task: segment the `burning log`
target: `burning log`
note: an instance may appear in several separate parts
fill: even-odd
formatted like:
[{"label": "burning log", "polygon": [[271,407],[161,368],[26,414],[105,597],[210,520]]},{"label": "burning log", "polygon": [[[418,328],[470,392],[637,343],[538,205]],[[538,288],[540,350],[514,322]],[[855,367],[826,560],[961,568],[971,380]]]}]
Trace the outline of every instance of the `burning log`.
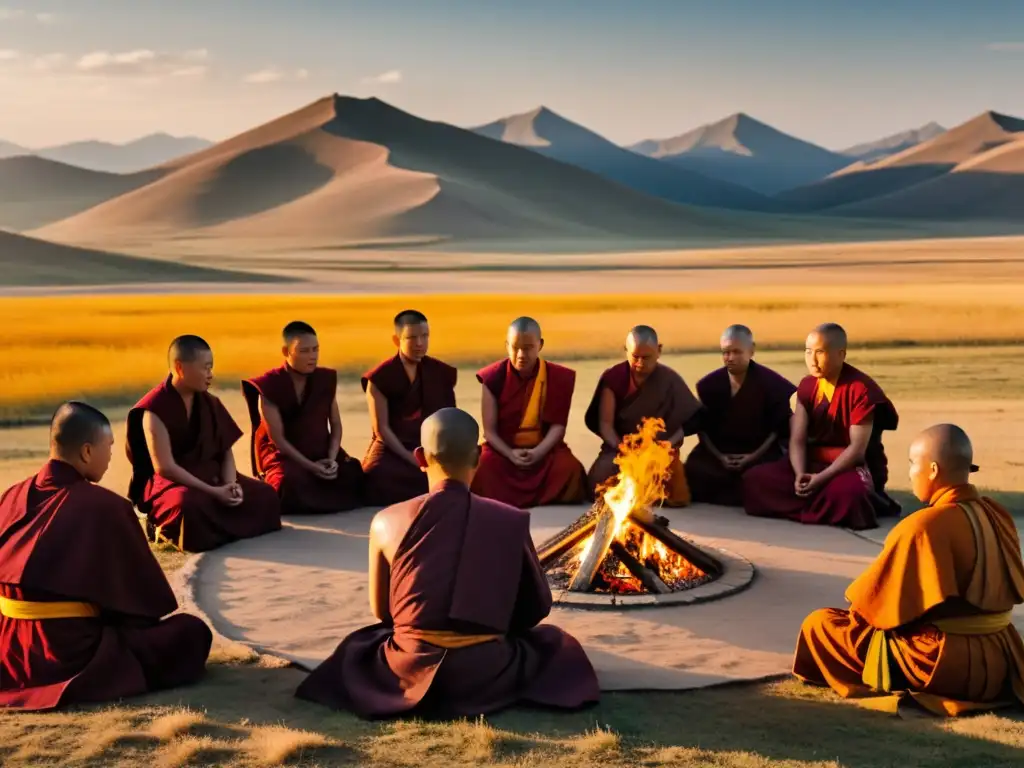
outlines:
[{"label": "burning log", "polygon": [[647,534],[662,542],[665,546],[681,555],[687,560],[706,574],[715,577],[721,575],[722,567],[719,562],[689,542],[676,535],[667,525],[660,524],[660,521],[650,522],[631,513],[631,521]]},{"label": "burning log", "polygon": [[611,508],[605,506],[597,518],[591,543],[587,552],[571,581],[569,587],[571,591],[582,592],[589,591],[594,578],[600,565],[604,559],[615,535],[617,527],[615,516]]},{"label": "burning log", "polygon": [[650,592],[661,594],[668,594],[673,590],[651,569],[644,565],[631,554],[622,542],[616,540],[612,542],[610,549],[620,561],[643,585]]},{"label": "burning log", "polygon": [[564,531],[542,544],[537,553],[543,567],[547,565],[574,547],[592,534],[597,524],[598,515],[594,515],[577,528]]}]

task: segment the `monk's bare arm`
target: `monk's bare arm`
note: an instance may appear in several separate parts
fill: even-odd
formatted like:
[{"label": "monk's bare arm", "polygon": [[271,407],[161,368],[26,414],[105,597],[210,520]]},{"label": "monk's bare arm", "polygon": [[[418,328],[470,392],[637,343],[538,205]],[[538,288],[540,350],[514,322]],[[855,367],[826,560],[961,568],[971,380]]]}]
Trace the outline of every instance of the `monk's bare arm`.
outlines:
[{"label": "monk's bare arm", "polygon": [[778,435],[773,432],[766,439],[747,459],[748,463],[753,463],[757,461],[768,451],[775,445],[778,439]]},{"label": "monk's bare arm", "polygon": [[392,624],[389,601],[390,589],[390,564],[385,556],[383,545],[389,535],[389,530],[386,517],[379,512],[374,518],[370,531],[369,550],[369,596],[371,612],[378,621],[387,624]]},{"label": "monk's bare arm", "polygon": [[498,403],[493,393],[484,385],[482,391],[481,410],[484,438],[494,451],[516,463],[512,448],[502,440],[498,433]]},{"label": "monk's bare arm", "polygon": [[842,473],[852,469],[864,463],[867,448],[872,434],[873,423],[870,419],[868,422],[849,427],[850,443],[831,465],[818,474],[818,482],[823,483]]},{"label": "monk's bare arm", "polygon": [[270,436],[278,450],[287,457],[308,471],[316,473],[319,469],[316,464],[303,455],[286,439],[284,425],[279,409],[272,403],[268,401],[261,395],[259,399],[259,410],[262,417],[267,426]]},{"label": "monk's bare arm", "polygon": [[150,411],[144,411],[142,425],[154,471],[159,475],[178,484],[216,496],[216,488],[202,481],[178,465],[174,459],[169,435],[165,426],[159,418]]},{"label": "monk's bare arm", "polygon": [[806,455],[808,422],[809,418],[806,408],[798,401],[791,419],[789,450],[789,456],[792,468],[798,477],[806,473]]},{"label": "monk's bare arm", "polygon": [[725,457],[705,432],[699,432],[699,441],[712,455],[714,457],[720,461],[724,461]]},{"label": "monk's bare arm", "polygon": [[562,425],[551,425],[544,437],[539,444],[530,450],[531,455],[534,461],[541,460],[556,446],[563,441],[566,430],[566,427]]},{"label": "monk's bare arm", "polygon": [[610,447],[617,450],[621,442],[621,438],[616,432],[614,427],[616,410],[616,402],[614,393],[607,386],[602,389],[599,402],[599,430],[604,443]]},{"label": "monk's bare arm", "polygon": [[339,406],[336,398],[332,400],[329,418],[330,438],[328,449],[327,458],[332,461],[336,460],[341,448],[342,434],[343,429]]},{"label": "monk's bare arm", "polygon": [[379,435],[387,448],[413,465],[418,466],[414,455],[404,446],[391,429],[389,425],[388,405],[386,397],[375,386],[371,380],[367,385],[367,396],[371,425],[375,434]]},{"label": "monk's bare arm", "polygon": [[237,470],[232,450],[229,447],[222,458],[221,471],[220,475],[222,484],[229,485],[237,482]]}]

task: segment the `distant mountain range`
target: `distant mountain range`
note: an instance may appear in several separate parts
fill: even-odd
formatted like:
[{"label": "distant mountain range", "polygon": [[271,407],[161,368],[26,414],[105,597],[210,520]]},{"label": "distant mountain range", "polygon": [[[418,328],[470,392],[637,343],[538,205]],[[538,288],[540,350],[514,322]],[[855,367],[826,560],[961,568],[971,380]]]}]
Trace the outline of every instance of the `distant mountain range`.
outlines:
[{"label": "distant mountain range", "polygon": [[946,129],[934,121],[921,127],[893,134],[878,140],[857,145],[842,151],[841,154],[865,162],[869,162],[898,153],[941,135]]},{"label": "distant mountain range", "polygon": [[31,155],[91,170],[113,173],[134,173],[209,147],[212,143],[204,139],[190,136],[178,137],[163,133],[154,133],[126,143],[120,144],[92,140],[75,142],[56,146],[33,149],[0,140],[0,158],[4,158],[22,155]]}]

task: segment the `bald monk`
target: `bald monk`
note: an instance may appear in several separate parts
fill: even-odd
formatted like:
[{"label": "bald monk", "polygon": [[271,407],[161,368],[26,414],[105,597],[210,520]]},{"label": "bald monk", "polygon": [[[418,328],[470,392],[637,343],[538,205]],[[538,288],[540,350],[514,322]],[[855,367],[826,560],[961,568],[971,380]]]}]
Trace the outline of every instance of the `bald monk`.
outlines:
[{"label": "bald monk", "polygon": [[1011,515],[992,499],[981,496],[968,478],[974,470],[972,446],[966,434],[957,425],[941,424],[923,431],[910,446],[910,478],[914,495],[929,506],[906,517],[889,534],[879,558],[847,589],[848,610],[824,609],[814,612],[803,622],[794,660],[794,673],[806,682],[830,686],[843,697],[898,695],[864,703],[873,708],[895,711],[900,698],[908,697],[938,715],[953,715],[1015,701],[1024,703],[1024,643],[1011,621],[1011,609],[1024,601],[1024,570],[1018,533]]},{"label": "bald monk", "polygon": [[473,493],[522,508],[545,505],[578,503],[586,499],[585,470],[564,441],[575,383],[575,371],[540,358],[544,343],[539,323],[530,317],[519,317],[509,326],[506,338],[507,357],[478,371],[477,378],[482,384],[482,408],[484,443],[479,469],[473,481]]},{"label": "bald monk", "polygon": [[623,437],[637,432],[645,418],[661,418],[665,424],[664,433],[658,438],[670,442],[675,455],[666,484],[664,506],[681,507],[689,504],[691,496],[685,473],[677,455],[686,434],[693,434],[700,416],[701,406],[679,374],[660,362],[662,347],[655,330],[648,326],[635,326],[628,334],[626,340],[626,360],[606,370],[600,378],[585,416],[585,422],[590,431],[602,438],[600,453],[588,472],[588,488],[595,497],[600,488],[612,484],[619,471],[614,462]]},{"label": "bald monk", "polygon": [[698,396],[705,409],[698,444],[687,457],[686,473],[694,501],[729,506],[743,506],[742,477],[753,466],[782,458],[783,448],[789,437],[789,424],[792,414],[790,401],[797,388],[784,377],[754,361],[755,345],[752,331],[744,325],[732,325],[723,332],[720,342],[724,366],[702,378],[697,384]]},{"label": "bald monk", "polygon": [[241,382],[251,421],[251,457],[253,474],[272,486],[281,498],[282,514],[319,514],[352,510],[360,506],[363,474],[360,462],[350,457],[341,449],[342,423],[336,397],[337,374],[335,370],[318,366],[319,344],[315,330],[303,321],[288,323],[283,330],[283,365],[255,378]]},{"label": "bald monk", "polygon": [[898,422],[897,410],[879,386],[867,375],[845,362],[848,336],[840,325],[829,323],[817,327],[806,339],[805,359],[810,373],[798,384],[796,405],[791,425],[788,457],[752,468],[743,475],[743,499],[746,512],[755,516],[784,518],[803,523],[833,525],[858,530],[877,528],[877,515],[898,515],[901,507],[884,493],[888,476],[887,461],[882,442],[882,431],[896,429]]},{"label": "bald monk", "polygon": [[143,397],[128,414],[127,452],[133,471],[128,496],[148,518],[150,526],[184,551],[197,552],[213,549],[235,540],[257,536],[281,529],[281,504],[272,486],[237,475],[231,448],[243,434],[219,399],[208,392],[213,379],[213,356],[210,346],[198,336],[187,335],[176,338],[170,346],[168,355],[171,371],[166,380]]},{"label": "bald monk", "polygon": [[373,437],[362,461],[365,478],[365,502],[372,505],[388,505],[407,500],[427,492],[427,480],[415,458],[414,451],[419,445],[421,425],[426,418],[441,408],[455,406],[455,387],[457,380],[457,369],[427,355],[429,344],[429,325],[426,316],[415,310],[405,310],[395,315],[392,341],[397,349],[397,354],[381,363],[362,377],[361,383],[368,402]]},{"label": "bald monk", "polygon": [[378,623],[352,633],[297,689],[298,697],[374,719],[406,713],[434,717],[477,716],[520,702],[573,709],[597,701],[599,694],[595,672],[578,641],[552,624],[539,625],[552,607],[552,595],[531,538],[529,513],[474,495],[468,489],[480,455],[477,421],[460,409],[444,408],[424,421],[416,455],[427,476],[431,493],[380,511],[371,523],[369,584],[370,608]]},{"label": "bald monk", "polygon": [[68,704],[109,701],[191,683],[202,677],[213,636],[201,619],[185,614],[170,616],[178,606],[167,580],[151,552],[129,501],[97,485],[108,469],[114,440],[109,421],[101,412],[84,403],[68,402],[57,409],[50,427],[50,459],[36,475],[8,489],[0,498],[0,709],[45,710]]}]

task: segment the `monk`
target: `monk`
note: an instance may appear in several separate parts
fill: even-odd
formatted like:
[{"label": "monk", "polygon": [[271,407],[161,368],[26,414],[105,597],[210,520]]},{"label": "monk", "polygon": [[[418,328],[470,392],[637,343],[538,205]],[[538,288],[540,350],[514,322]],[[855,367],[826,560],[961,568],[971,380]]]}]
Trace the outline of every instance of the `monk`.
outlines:
[{"label": "monk", "polygon": [[681,376],[660,361],[662,346],[654,329],[643,325],[632,328],[626,338],[626,360],[606,370],[600,378],[585,416],[586,426],[603,440],[600,452],[587,475],[589,491],[596,496],[605,487],[613,484],[619,470],[614,461],[623,438],[638,431],[643,421],[648,418],[661,418],[666,428],[658,439],[670,442],[675,456],[665,486],[666,496],[662,504],[672,507],[682,507],[690,503],[690,491],[678,453],[686,434],[693,434],[700,417],[701,406]]},{"label": "monk", "polygon": [[284,327],[283,334],[284,364],[258,377],[241,382],[248,407],[252,431],[251,446],[252,472],[276,489],[281,500],[282,514],[319,514],[353,510],[361,505],[362,468],[359,461],[350,457],[341,449],[342,425],[337,399],[337,371],[318,366],[319,344],[315,330],[305,322],[295,321]]},{"label": "monk", "polygon": [[50,459],[36,475],[10,488],[0,498],[0,709],[45,710],[71,704],[110,701],[192,683],[202,677],[212,640],[212,633],[201,619],[185,614],[170,616],[178,607],[170,585],[150,550],[129,501],[98,485],[109,467],[114,439],[108,418],[86,403],[68,402],[58,408],[50,425]]},{"label": "monk", "polygon": [[783,448],[789,437],[789,424],[792,414],[790,401],[797,388],[784,377],[754,361],[755,345],[752,331],[744,325],[732,325],[723,332],[720,341],[724,366],[702,378],[697,384],[698,396],[705,409],[698,444],[687,457],[686,472],[694,501],[727,506],[743,506],[742,477],[751,467],[783,458]]},{"label": "monk", "polygon": [[1024,575],[1019,536],[1011,515],[994,500],[980,495],[968,476],[976,469],[971,442],[960,427],[944,423],[923,431],[910,446],[910,479],[915,496],[929,506],[904,518],[889,534],[879,557],[847,590],[848,610],[824,609],[814,612],[804,621],[795,651],[794,674],[806,682],[830,686],[843,697],[883,697],[862,702],[869,707],[895,712],[901,700],[910,699],[938,715],[954,715],[1016,701],[1024,703],[1024,643],[1011,621],[1011,609],[1024,602]]},{"label": "monk", "polygon": [[478,716],[521,702],[571,709],[599,700],[597,675],[578,641],[552,624],[539,625],[552,607],[552,595],[531,538],[529,513],[471,494],[469,486],[479,459],[479,427],[469,413],[446,407],[424,421],[416,455],[427,476],[431,493],[380,511],[371,522],[369,580],[370,608],[378,623],[352,633],[297,689],[298,697],[374,719],[406,713],[426,717]]},{"label": "monk", "polygon": [[743,475],[743,504],[748,515],[783,518],[803,523],[841,526],[856,530],[877,528],[877,515],[898,515],[901,507],[883,491],[888,477],[887,461],[882,442],[882,431],[897,429],[898,413],[881,388],[867,375],[845,362],[847,335],[840,325],[829,323],[817,327],[806,339],[805,359],[810,373],[798,384],[797,401],[791,424],[788,457],[752,468]]},{"label": "monk", "polygon": [[418,447],[423,420],[441,408],[455,406],[455,387],[457,380],[457,369],[427,355],[429,343],[429,325],[426,316],[415,310],[403,310],[394,319],[394,333],[392,340],[397,349],[397,354],[381,363],[362,377],[361,384],[368,401],[373,437],[362,461],[365,478],[365,502],[371,505],[389,505],[427,493],[427,480],[415,458],[414,451]]},{"label": "monk", "polygon": [[530,317],[519,317],[509,326],[506,338],[507,357],[478,371],[477,378],[482,384],[482,415],[485,441],[479,468],[473,480],[473,493],[521,508],[545,505],[578,503],[586,499],[585,470],[564,441],[575,383],[575,371],[539,358],[544,342],[539,324]]},{"label": "monk", "polygon": [[168,354],[171,371],[166,380],[143,397],[127,415],[127,452],[133,471],[128,495],[140,511],[145,513],[157,537],[164,536],[184,551],[197,552],[213,549],[235,540],[257,536],[281,529],[281,506],[273,487],[237,474],[231,447],[243,434],[219,399],[208,392],[213,379],[213,355],[209,344],[198,336],[186,335],[173,340]]}]

